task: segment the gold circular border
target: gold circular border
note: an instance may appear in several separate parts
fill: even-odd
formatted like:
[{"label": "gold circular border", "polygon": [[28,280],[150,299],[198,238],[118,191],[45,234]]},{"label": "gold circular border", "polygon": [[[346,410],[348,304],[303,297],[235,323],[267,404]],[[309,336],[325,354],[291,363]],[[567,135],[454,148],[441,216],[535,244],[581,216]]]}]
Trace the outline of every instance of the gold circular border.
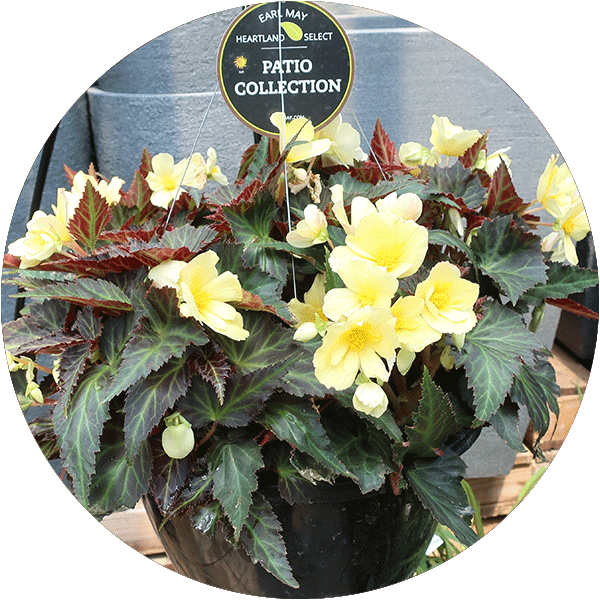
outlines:
[{"label": "gold circular border", "polygon": [[[249,128],[255,132],[270,137],[275,138],[279,138],[279,131],[273,132],[262,129],[249,121],[237,110],[226,91],[223,82],[223,76],[222,72],[223,62],[223,54],[225,46],[235,26],[251,12],[274,2],[264,2],[250,7],[246,9],[237,16],[227,29],[220,43],[217,60],[217,75],[219,87],[223,98],[227,105],[237,118]],[[353,49],[348,36],[341,25],[334,16],[325,9],[311,2],[304,2],[301,0],[294,0],[300,3],[310,6],[325,15],[339,31],[346,45],[348,53],[350,70],[350,74],[347,87],[344,95],[332,114],[322,122],[317,125],[313,124],[315,131],[325,128],[330,123],[334,120],[341,111],[349,98],[353,86],[355,75],[355,59]]]}]

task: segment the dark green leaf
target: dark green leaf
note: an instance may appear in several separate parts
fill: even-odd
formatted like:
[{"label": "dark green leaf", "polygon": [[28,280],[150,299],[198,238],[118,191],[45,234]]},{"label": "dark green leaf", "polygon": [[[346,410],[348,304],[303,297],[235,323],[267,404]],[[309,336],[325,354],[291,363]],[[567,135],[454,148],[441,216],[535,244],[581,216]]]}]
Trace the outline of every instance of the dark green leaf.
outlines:
[{"label": "dark green leaf", "polygon": [[80,278],[72,282],[53,284],[17,294],[13,297],[42,298],[53,298],[70,302],[74,304],[112,310],[129,311],[133,308],[128,298],[118,287],[106,280],[87,278]]},{"label": "dark green leaf", "polygon": [[244,327],[249,333],[248,341],[236,341],[218,334],[214,334],[215,339],[220,347],[240,372],[249,373],[285,361],[289,361],[292,356],[300,352],[300,347],[293,339],[293,331],[274,321],[268,313],[243,311]]},{"label": "dark green leaf", "polygon": [[60,398],[57,405],[59,410],[67,411],[70,403],[72,393],[75,386],[84,369],[86,363],[91,355],[91,344],[88,342],[69,347],[60,355],[59,372],[59,378]]},{"label": "dark green leaf", "polygon": [[537,356],[534,366],[523,364],[515,379],[512,394],[512,399],[519,404],[526,406],[532,421],[533,428],[538,434],[540,438],[545,434],[548,428],[550,419],[549,410],[558,415],[560,409],[556,398],[560,393],[560,389],[556,381],[555,372],[551,364],[541,356]]},{"label": "dark green leaf", "polygon": [[262,495],[258,493],[254,495],[253,503],[250,509],[247,521],[241,533],[240,541],[254,564],[259,563],[269,572],[285,584],[293,588],[298,588],[299,584],[295,581],[286,557],[286,548],[280,533],[282,529],[269,503]]},{"label": "dark green leaf", "polygon": [[437,521],[450,528],[462,543],[469,546],[476,542],[479,538],[469,525],[473,514],[461,482],[465,472],[465,464],[458,455],[447,449],[442,457],[430,460],[419,460],[406,471],[406,476],[410,485],[426,508],[430,510]]},{"label": "dark green leaf", "polygon": [[273,432],[279,439],[284,440],[313,457],[319,462],[336,473],[351,476],[351,475],[332,450],[325,431],[320,421],[318,412],[310,401],[290,397],[270,398],[265,410],[256,418],[262,425]]},{"label": "dark green leaf", "polygon": [[359,411],[355,411],[352,400],[353,396],[353,392],[342,392],[340,393],[336,393],[336,400],[343,406],[349,408],[354,411],[363,419],[367,420],[377,428],[386,434],[391,440],[402,443],[405,441],[402,432],[396,424],[392,414],[389,410],[384,412],[380,417],[375,417]]},{"label": "dark green leaf", "polygon": [[490,419],[490,423],[498,434],[508,445],[511,448],[518,451],[526,451],[522,443],[523,436],[519,431],[519,413],[518,406],[513,402],[507,400]]},{"label": "dark green leaf", "polygon": [[172,517],[176,512],[173,505],[175,501],[179,496],[186,481],[190,473],[190,460],[186,459],[174,459],[166,455],[159,440],[154,440],[154,446],[151,485],[150,491],[158,506],[162,513]]},{"label": "dark green leaf", "polygon": [[323,423],[334,452],[342,461],[357,482],[363,494],[379,489],[384,483],[386,475],[394,471],[394,466],[391,460],[389,441],[385,435],[373,428],[369,431],[364,421],[364,426],[358,429],[357,436],[350,432],[344,424],[324,419]]},{"label": "dark green leaf", "polygon": [[100,448],[100,437],[104,423],[108,417],[109,401],[111,397],[106,392],[113,374],[111,367],[104,365],[94,365],[82,377],[72,397],[70,409],[67,414],[62,410],[55,410],[53,420],[60,447],[60,453],[64,466],[72,477],[76,496],[84,506],[88,506],[88,490],[91,476],[95,470],[95,456]]},{"label": "dark green leaf", "polygon": [[160,241],[166,248],[178,249],[184,247],[195,253],[205,249],[207,246],[217,235],[215,231],[207,226],[194,227],[188,224],[182,226],[165,232],[162,236]]},{"label": "dark green leaf", "polygon": [[246,375],[237,373],[229,378],[226,386],[225,397],[221,404],[212,387],[205,381],[195,378],[187,395],[178,402],[178,407],[195,428],[214,422],[230,427],[240,427],[246,425],[262,408],[267,399],[278,384],[283,374],[288,368],[283,362],[278,365],[260,370]]},{"label": "dark green leaf", "polygon": [[438,194],[447,198],[447,200],[442,197],[437,198],[439,201],[447,203],[454,207],[459,208],[459,206],[451,200],[461,198],[469,209],[475,209],[482,205],[485,199],[486,190],[481,184],[478,176],[469,169],[465,168],[459,161],[450,167],[445,168],[436,166],[428,167],[427,171],[430,181],[426,189],[429,194]]},{"label": "dark green leaf", "polygon": [[511,225],[512,216],[506,216],[484,221],[476,235],[472,238],[471,247],[476,259],[476,263],[482,272],[490,276],[514,304],[525,291],[546,281],[546,267],[541,250],[539,237]]},{"label": "dark green leaf", "polygon": [[432,456],[436,454],[435,450],[441,447],[448,437],[457,430],[457,424],[451,402],[447,395],[433,383],[425,366],[422,387],[422,397],[418,405],[417,411],[414,417],[415,425],[406,428],[410,445],[409,449],[410,453],[422,456]]},{"label": "dark green leaf", "polygon": [[89,493],[90,512],[98,517],[109,514],[114,511],[125,508],[133,508],[142,495],[147,492],[150,478],[152,459],[148,441],[143,441],[135,458],[131,462],[127,459],[125,450],[122,425],[109,422],[106,426],[101,438],[101,449],[97,457],[96,473],[92,477]]},{"label": "dark green leaf", "polygon": [[575,266],[552,261],[548,263],[547,280],[544,284],[539,284],[529,290],[523,295],[522,299],[531,304],[546,298],[554,298],[556,299],[565,298],[571,294],[583,291],[586,288],[598,285],[598,273],[592,270],[579,268]]},{"label": "dark green leaf", "polygon": [[430,230],[428,236],[429,245],[430,244],[441,246],[449,246],[465,254],[472,263],[476,264],[475,258],[471,249],[468,245],[445,230]]},{"label": "dark green leaf", "polygon": [[248,512],[252,501],[251,494],[256,490],[258,485],[255,472],[264,466],[259,446],[250,438],[239,432],[239,434],[231,436],[227,439],[221,440],[210,449],[207,457],[209,466],[213,474],[213,494],[219,501],[223,507],[234,529],[236,538],[239,539],[241,529],[248,516]]},{"label": "dark green leaf", "polygon": [[314,497],[320,494],[320,488],[317,484],[318,481],[327,480],[334,474],[327,470],[328,475],[316,475],[316,478],[304,476],[308,474],[301,464],[297,464],[304,456],[318,465],[320,471],[326,470],[305,453],[293,452],[294,462],[292,462],[292,450],[287,443],[282,443],[277,447],[275,461],[275,466],[278,476],[278,488],[282,498],[290,504],[301,503],[301,504],[310,503]]},{"label": "dark green leaf", "polygon": [[464,365],[470,385],[473,389],[477,418],[483,421],[488,421],[502,403],[510,390],[514,376],[520,370],[522,362],[531,364],[533,360],[533,353],[541,344],[534,335],[526,329],[520,317],[511,310],[496,303],[487,304],[486,311],[482,319],[466,336],[463,349],[455,354],[455,363],[459,366]]},{"label": "dark green leaf", "polygon": [[184,358],[175,358],[136,383],[129,389],[124,407],[125,417],[124,428],[126,449],[128,459],[133,458],[137,453],[139,446],[147,437],[149,433],[158,423],[167,410],[172,407],[176,400],[184,394],[189,384],[186,363]]},{"label": "dark green leaf", "polygon": [[148,295],[151,307],[148,314],[133,331],[122,353],[122,359],[110,391],[114,395],[122,392],[135,383],[159,368],[172,358],[182,357],[189,344],[201,346],[209,340],[198,322],[191,318],[184,318],[180,316],[174,291],[169,288],[151,288]]}]

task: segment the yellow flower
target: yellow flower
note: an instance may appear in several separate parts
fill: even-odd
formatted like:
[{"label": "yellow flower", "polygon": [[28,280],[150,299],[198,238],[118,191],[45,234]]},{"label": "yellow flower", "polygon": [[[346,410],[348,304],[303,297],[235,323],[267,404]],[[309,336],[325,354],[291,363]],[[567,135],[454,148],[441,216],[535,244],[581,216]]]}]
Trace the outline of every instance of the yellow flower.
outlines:
[{"label": "yellow flower", "polygon": [[353,166],[355,161],[362,161],[366,160],[367,156],[360,147],[360,134],[348,123],[342,123],[342,115],[338,115],[335,119],[315,135],[315,140],[327,139],[331,141],[331,147],[322,156],[323,166],[343,165]]},{"label": "yellow flower", "polygon": [[420,352],[427,346],[437,341],[441,338],[441,332],[432,328],[428,324],[423,317],[423,312],[426,304],[422,298],[414,296],[400,297],[391,308],[392,313],[396,319],[395,328],[398,338],[399,345],[404,349],[414,352]]},{"label": "yellow flower", "polygon": [[54,215],[47,215],[39,209],[33,215],[31,219],[27,224],[27,232],[25,236],[10,244],[7,249],[9,254],[21,258],[20,268],[26,269],[37,265],[57,252],[62,250],[63,246],[71,246],[74,241],[62,220]]},{"label": "yellow flower", "polygon": [[390,309],[391,301],[398,287],[398,280],[384,268],[365,261],[348,260],[339,265],[337,272],[347,288],[339,288],[331,289],[325,296],[323,307],[323,311],[329,319],[336,321],[343,317],[349,317],[354,312],[366,306],[372,306],[376,308]]},{"label": "yellow flower", "polygon": [[159,153],[151,159],[152,169],[148,174],[146,180],[152,192],[150,200],[153,205],[167,209],[172,201],[177,199],[182,191],[181,186],[202,187],[206,181],[204,173],[205,167],[204,158],[198,153],[194,153],[191,158],[182,160],[175,165],[172,155],[166,153]]},{"label": "yellow flower", "polygon": [[[544,238],[542,245],[542,250],[546,252],[551,250],[558,241],[558,246],[554,251],[551,258],[554,261],[562,261],[566,260],[573,265],[578,265],[578,260],[575,243],[585,238],[590,229],[589,222],[582,202],[580,198],[561,212],[554,225],[555,231]],[[558,212],[559,211],[558,204],[555,198],[548,201],[549,207]]]},{"label": "yellow flower", "polygon": [[295,319],[297,330],[294,335],[294,339],[300,341],[308,341],[316,336],[320,331],[324,330],[327,319],[322,311],[325,294],[325,275],[318,273],[315,278],[311,287],[304,295],[304,303],[294,298],[288,303],[288,307]]},{"label": "yellow flower", "polygon": [[222,185],[227,185],[228,183],[227,177],[223,174],[220,168],[216,165],[217,159],[216,151],[212,147],[207,150],[208,160],[206,166],[206,172],[208,179],[211,179]]},{"label": "yellow flower", "polygon": [[385,411],[388,405],[388,399],[384,391],[378,384],[371,382],[368,382],[359,384],[353,396],[353,405],[356,410],[375,417],[380,417]]},{"label": "yellow flower", "polygon": [[376,208],[372,201],[364,197],[358,196],[354,197],[351,203],[351,217],[349,222],[343,200],[343,188],[340,183],[331,187],[333,205],[332,209],[335,217],[347,234],[354,234],[359,223],[364,216],[377,212]]},{"label": "yellow flower", "polygon": [[321,346],[315,353],[313,360],[316,378],[325,386],[339,390],[343,390],[353,385],[359,370],[368,378],[377,378],[385,382],[390,376],[383,359],[390,363],[394,360],[397,338],[394,327],[394,319],[389,310],[377,309],[366,307],[353,313],[351,319],[329,325]]},{"label": "yellow flower", "polygon": [[327,228],[327,221],[323,212],[318,209],[315,205],[311,204],[306,207],[304,211],[305,219],[299,221],[295,229],[289,232],[286,237],[286,241],[291,245],[298,248],[304,248],[323,243],[329,239]]},{"label": "yellow flower", "polygon": [[471,330],[476,324],[476,318],[473,307],[479,293],[479,286],[461,278],[459,268],[448,262],[440,262],[433,267],[427,279],[417,285],[415,296],[424,300],[423,317],[430,327],[442,333],[465,333]]},{"label": "yellow flower", "polygon": [[70,192],[66,192],[66,196],[69,209],[69,216],[71,218],[83,195],[88,180],[93,187],[110,206],[117,204],[121,200],[120,189],[126,182],[118,177],[113,177],[109,182],[103,179],[99,181],[94,177],[84,173],[83,171],[78,171],[73,178],[73,183]]},{"label": "yellow flower", "polygon": [[400,162],[408,166],[417,166],[426,164],[431,166],[439,164],[440,160],[440,153],[434,148],[430,150],[424,146],[416,142],[408,142],[401,145],[398,151]]},{"label": "yellow flower", "polygon": [[388,216],[394,220],[411,220],[415,221],[421,216],[423,205],[422,201],[415,193],[405,193],[398,196],[395,191],[385,197],[377,200],[375,204],[379,212]]},{"label": "yellow flower", "polygon": [[287,122],[284,114],[280,112],[272,114],[270,118],[271,123],[280,130],[280,134],[279,139],[280,151],[283,151],[290,143],[294,144],[287,155],[286,162],[291,163],[308,160],[324,153],[330,149],[332,142],[328,139],[315,139],[315,135],[314,128],[310,120],[304,118],[300,118]]},{"label": "yellow flower", "polygon": [[559,166],[556,165],[558,159],[558,155],[552,155],[548,162],[546,167],[539,179],[537,189],[537,199],[555,218],[559,218],[570,205],[577,201],[579,194],[571,173],[565,162]]},{"label": "yellow flower", "polygon": [[242,316],[228,303],[242,300],[243,294],[237,276],[228,271],[219,274],[215,266],[219,259],[216,253],[210,250],[198,255],[188,263],[181,261],[167,261],[151,269],[147,276],[159,287],[167,286],[176,289],[179,302],[180,313],[185,317],[192,317],[219,333],[235,340],[245,340],[250,333],[244,329]]},{"label": "yellow flower", "polygon": [[453,125],[447,117],[439,117],[433,114],[434,123],[432,124],[430,142],[440,154],[448,156],[462,156],[468,148],[472,146],[481,136],[480,132],[476,130],[464,130],[462,127]]},{"label": "yellow flower", "polygon": [[412,221],[393,220],[389,216],[379,213],[373,213],[362,218],[359,223],[354,234],[346,236],[346,245],[336,247],[332,252],[329,260],[333,270],[337,270],[342,261],[349,259],[361,259],[383,267],[397,278],[404,277],[414,274],[422,264],[428,247],[428,230]]}]

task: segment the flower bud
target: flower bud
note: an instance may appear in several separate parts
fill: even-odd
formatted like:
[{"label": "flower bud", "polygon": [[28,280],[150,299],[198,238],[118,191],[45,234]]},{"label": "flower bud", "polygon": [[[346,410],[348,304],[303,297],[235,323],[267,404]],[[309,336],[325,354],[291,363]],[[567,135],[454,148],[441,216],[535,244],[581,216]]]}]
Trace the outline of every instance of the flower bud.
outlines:
[{"label": "flower bud", "polygon": [[180,415],[180,413],[176,413],[164,419],[166,427],[162,435],[162,444],[164,452],[171,458],[176,459],[183,459],[192,451],[195,443],[193,431],[189,422]]},{"label": "flower bud", "polygon": [[388,405],[388,399],[385,393],[381,387],[374,382],[360,384],[355,391],[353,398],[353,405],[356,410],[375,417],[380,417],[385,411]]}]

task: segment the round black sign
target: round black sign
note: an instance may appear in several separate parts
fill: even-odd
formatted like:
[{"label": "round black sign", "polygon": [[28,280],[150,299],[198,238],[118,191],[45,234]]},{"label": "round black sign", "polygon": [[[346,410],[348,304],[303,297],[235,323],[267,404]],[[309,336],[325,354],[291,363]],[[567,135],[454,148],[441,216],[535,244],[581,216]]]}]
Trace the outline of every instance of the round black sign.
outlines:
[{"label": "round black sign", "polygon": [[287,1],[260,4],[250,7],[238,16],[226,32],[220,46],[217,65],[219,82],[223,96],[231,109],[242,122],[260,134],[277,137],[280,130],[271,123],[270,116],[276,112],[285,112],[287,119],[302,117],[310,119],[315,129],[323,128],[340,112],[349,95],[354,77],[354,58],[349,39],[339,23],[324,9],[308,2]]}]

